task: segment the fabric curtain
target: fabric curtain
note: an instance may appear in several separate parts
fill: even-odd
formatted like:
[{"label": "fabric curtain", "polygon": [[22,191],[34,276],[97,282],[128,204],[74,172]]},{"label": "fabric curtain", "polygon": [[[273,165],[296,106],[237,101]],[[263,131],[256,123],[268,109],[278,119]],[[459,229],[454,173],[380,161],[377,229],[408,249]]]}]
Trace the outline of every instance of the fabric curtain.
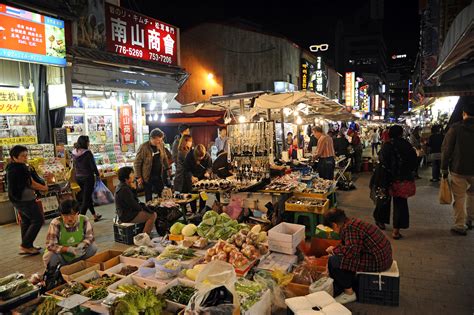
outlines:
[{"label": "fabric curtain", "polygon": [[[34,73],[35,81],[35,93],[36,99],[37,113],[36,120],[37,118],[38,141],[40,143],[52,143],[52,131],[50,118],[49,113],[49,108],[47,88],[47,67],[43,65],[32,65],[32,74]],[[33,71],[34,67],[36,71]]]}]

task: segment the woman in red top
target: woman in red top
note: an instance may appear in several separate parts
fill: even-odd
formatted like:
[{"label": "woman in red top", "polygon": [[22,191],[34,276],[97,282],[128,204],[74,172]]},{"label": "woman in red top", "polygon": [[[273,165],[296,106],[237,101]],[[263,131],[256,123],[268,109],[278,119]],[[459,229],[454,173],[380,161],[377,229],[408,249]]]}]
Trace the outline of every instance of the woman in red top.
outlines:
[{"label": "woman in red top", "polygon": [[355,279],[356,272],[381,272],[390,268],[393,262],[391,244],[382,231],[374,225],[363,221],[357,218],[347,218],[344,211],[340,209],[335,209],[326,213],[324,217],[324,225],[331,227],[334,231],[340,234],[341,240],[341,244],[335,247],[331,246],[326,250],[330,256],[328,262],[328,266],[330,277],[334,279],[334,292],[336,296],[336,301],[342,304],[352,302],[356,300],[356,295],[352,288],[352,284]]}]

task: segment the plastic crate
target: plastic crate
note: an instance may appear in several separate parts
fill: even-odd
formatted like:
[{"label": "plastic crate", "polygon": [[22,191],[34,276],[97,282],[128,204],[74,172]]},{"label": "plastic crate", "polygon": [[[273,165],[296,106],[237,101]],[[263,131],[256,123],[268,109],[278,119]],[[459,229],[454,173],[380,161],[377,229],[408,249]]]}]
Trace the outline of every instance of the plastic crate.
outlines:
[{"label": "plastic crate", "polygon": [[358,301],[362,303],[392,306],[399,306],[399,293],[400,281],[397,263],[394,261],[391,268],[388,271],[380,273],[358,273]]},{"label": "plastic crate", "polygon": [[124,243],[122,244],[132,245],[134,244],[133,240],[134,236],[138,235],[138,234],[142,233],[145,225],[145,223],[130,224],[126,223],[114,223],[113,230],[114,228],[114,238],[115,242]]}]

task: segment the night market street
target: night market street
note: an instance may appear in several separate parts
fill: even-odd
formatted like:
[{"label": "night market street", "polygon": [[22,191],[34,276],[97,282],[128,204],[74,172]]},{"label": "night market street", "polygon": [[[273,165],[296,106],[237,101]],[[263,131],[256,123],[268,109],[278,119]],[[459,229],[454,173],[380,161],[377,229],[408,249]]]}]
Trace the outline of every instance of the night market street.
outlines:
[{"label": "night market street", "polygon": [[[423,179],[417,181],[417,195],[409,200],[411,211],[411,227],[402,234],[406,237],[398,241],[391,240],[394,252],[394,258],[398,263],[400,271],[400,307],[388,307],[357,303],[352,303],[346,306],[355,314],[468,314],[474,314],[474,275],[471,270],[474,260],[474,232],[470,232],[467,236],[456,236],[451,234],[449,230],[452,219],[452,211],[450,206],[441,206],[438,202],[438,184],[429,183],[429,169],[425,169],[421,174]],[[19,271],[29,274],[40,271],[38,267],[42,265],[41,256],[25,257],[17,255],[20,238],[19,227],[15,225],[0,226],[2,257],[0,261],[0,276]],[[338,192],[339,204],[350,215],[371,222],[373,209],[368,190],[369,173],[362,173],[355,183],[358,189],[348,192]],[[106,219],[94,224],[96,239],[99,249],[114,249],[125,250],[128,246],[114,242],[111,223],[114,213],[113,204],[97,208]],[[37,245],[43,247],[48,225],[44,225],[37,239]],[[390,237],[391,227],[384,232]]]}]

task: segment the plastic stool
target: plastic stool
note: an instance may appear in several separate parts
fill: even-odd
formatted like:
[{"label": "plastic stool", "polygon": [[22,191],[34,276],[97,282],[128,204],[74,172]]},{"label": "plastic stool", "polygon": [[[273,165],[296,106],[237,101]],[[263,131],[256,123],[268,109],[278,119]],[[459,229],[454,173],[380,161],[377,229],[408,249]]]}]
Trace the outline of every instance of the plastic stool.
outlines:
[{"label": "plastic stool", "polygon": [[[319,224],[320,219],[320,215],[315,213],[309,212],[294,212],[294,223],[297,224],[302,224],[306,226],[305,232],[306,236],[311,236],[311,237],[315,235],[316,226]],[[309,228],[308,230],[308,226],[305,221],[304,223],[299,223],[300,216],[302,218],[307,218],[309,222]]]}]

